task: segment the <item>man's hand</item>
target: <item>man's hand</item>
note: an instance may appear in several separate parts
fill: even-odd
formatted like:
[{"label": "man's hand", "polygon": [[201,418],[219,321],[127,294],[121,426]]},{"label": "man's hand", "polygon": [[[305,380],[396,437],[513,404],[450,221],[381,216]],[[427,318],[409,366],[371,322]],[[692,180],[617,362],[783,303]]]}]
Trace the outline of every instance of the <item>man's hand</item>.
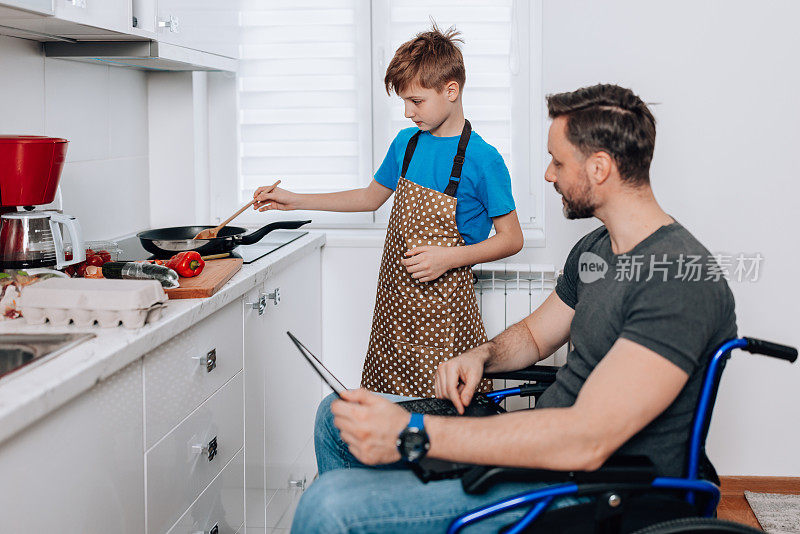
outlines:
[{"label": "man's hand", "polygon": [[439,365],[436,372],[435,385],[435,397],[449,399],[454,405],[459,414],[463,414],[465,406],[469,405],[483,375],[485,362],[485,348],[477,347]]},{"label": "man's hand", "polygon": [[427,282],[435,280],[447,271],[455,266],[453,263],[453,257],[456,250],[455,247],[429,246],[422,246],[411,249],[406,252],[406,258],[402,259],[401,261],[413,278],[423,282]]},{"label": "man's hand", "polygon": [[388,464],[400,460],[400,455],[397,449],[396,442],[399,434],[408,424],[410,417],[409,412],[381,396],[363,389],[345,391],[341,393],[342,399],[334,401],[331,406],[335,426],[339,429],[342,439],[348,444],[350,452],[361,462],[368,465]]}]

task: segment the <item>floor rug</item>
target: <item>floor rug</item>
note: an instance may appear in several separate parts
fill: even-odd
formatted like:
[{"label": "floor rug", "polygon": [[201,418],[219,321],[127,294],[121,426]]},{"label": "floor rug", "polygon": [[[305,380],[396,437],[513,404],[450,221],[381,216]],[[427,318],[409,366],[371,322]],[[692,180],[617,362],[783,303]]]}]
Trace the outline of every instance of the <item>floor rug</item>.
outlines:
[{"label": "floor rug", "polygon": [[763,529],[770,534],[800,534],[800,495],[794,495],[767,493],[758,493],[745,491],[744,495]]}]

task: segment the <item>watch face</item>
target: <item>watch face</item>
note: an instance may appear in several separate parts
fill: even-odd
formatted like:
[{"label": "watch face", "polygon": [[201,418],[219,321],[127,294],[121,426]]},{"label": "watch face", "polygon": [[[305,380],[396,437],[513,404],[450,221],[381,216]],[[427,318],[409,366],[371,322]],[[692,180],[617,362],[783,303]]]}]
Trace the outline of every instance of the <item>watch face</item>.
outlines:
[{"label": "watch face", "polygon": [[425,455],[430,447],[429,439],[426,433],[418,429],[411,429],[407,428],[401,433],[399,446],[401,454],[406,461],[413,462],[417,461]]}]

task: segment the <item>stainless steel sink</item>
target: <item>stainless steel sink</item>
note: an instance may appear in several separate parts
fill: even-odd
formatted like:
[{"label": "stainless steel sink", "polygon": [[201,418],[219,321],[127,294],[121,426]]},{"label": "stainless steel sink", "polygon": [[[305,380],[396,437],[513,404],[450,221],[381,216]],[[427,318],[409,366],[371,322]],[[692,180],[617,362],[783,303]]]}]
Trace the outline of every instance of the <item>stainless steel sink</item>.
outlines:
[{"label": "stainless steel sink", "polygon": [[62,353],[96,336],[91,333],[71,334],[0,334],[0,378],[33,362],[40,362]]}]

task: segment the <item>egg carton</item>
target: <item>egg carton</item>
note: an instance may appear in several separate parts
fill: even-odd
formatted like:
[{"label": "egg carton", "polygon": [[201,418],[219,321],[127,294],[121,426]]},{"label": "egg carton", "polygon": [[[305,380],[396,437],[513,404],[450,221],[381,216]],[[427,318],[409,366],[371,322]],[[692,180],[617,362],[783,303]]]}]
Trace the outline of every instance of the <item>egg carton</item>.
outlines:
[{"label": "egg carton", "polygon": [[141,328],[145,323],[157,321],[161,317],[167,296],[160,284],[155,280],[49,279],[24,288],[19,304],[22,315],[28,324],[39,325],[49,323],[56,326],[65,326],[72,323],[80,327],[89,327],[95,325],[106,328],[122,325],[130,329]]},{"label": "egg carton", "polygon": [[163,309],[167,306],[163,304],[156,304],[147,309],[129,310],[100,310],[28,307],[22,306],[22,315],[28,324],[37,325],[48,323],[55,326],[65,326],[71,323],[79,327],[90,327],[96,324],[104,328],[116,327],[121,325],[129,329],[136,329],[141,327],[145,324],[157,321],[161,317]]}]

